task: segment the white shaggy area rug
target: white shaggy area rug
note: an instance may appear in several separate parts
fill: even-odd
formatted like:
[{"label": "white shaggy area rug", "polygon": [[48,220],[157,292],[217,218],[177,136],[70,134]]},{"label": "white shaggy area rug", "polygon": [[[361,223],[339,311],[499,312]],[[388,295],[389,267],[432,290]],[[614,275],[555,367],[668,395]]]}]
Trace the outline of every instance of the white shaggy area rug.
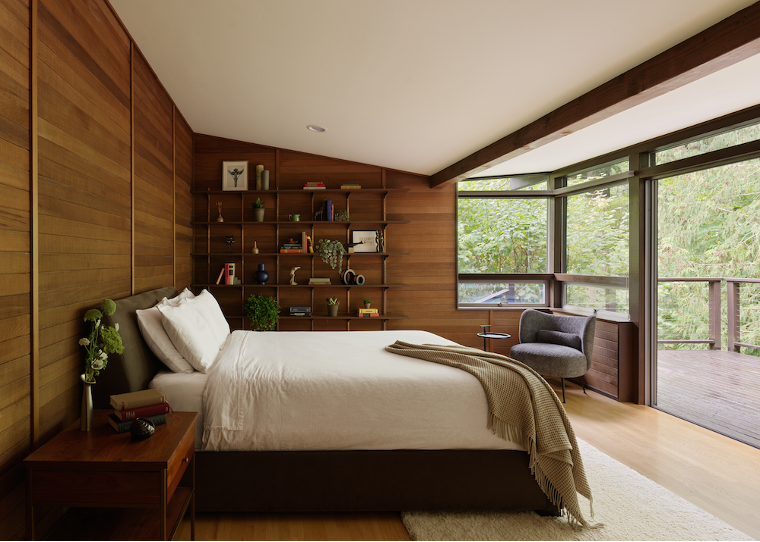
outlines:
[{"label": "white shaggy area rug", "polygon": [[[605,524],[603,528],[574,531],[568,525],[565,517],[541,517],[533,512],[402,512],[402,520],[413,540],[753,540],[746,535],[603,453],[587,443],[578,439],[586,472],[594,497],[594,521]],[[588,501],[579,496],[586,519],[590,520]]]}]

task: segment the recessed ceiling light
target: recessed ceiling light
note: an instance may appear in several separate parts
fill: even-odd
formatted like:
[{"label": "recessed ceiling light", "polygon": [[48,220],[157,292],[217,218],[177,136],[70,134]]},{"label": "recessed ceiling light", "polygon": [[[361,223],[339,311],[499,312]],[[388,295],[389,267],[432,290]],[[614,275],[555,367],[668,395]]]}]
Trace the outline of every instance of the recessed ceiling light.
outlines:
[{"label": "recessed ceiling light", "polygon": [[321,133],[326,131],[326,128],[316,125],[307,125],[307,129],[311,131]]}]

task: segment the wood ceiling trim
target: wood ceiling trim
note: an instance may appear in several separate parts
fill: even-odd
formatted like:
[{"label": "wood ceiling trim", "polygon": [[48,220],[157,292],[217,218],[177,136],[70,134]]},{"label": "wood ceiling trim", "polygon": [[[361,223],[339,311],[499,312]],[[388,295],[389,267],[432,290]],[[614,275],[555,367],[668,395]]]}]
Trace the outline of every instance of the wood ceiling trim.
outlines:
[{"label": "wood ceiling trim", "polygon": [[431,176],[430,187],[437,187],[475,175],[491,167],[540,147],[678,88],[760,53],[760,1],[750,6],[592,90],[535,121],[451,165]]}]

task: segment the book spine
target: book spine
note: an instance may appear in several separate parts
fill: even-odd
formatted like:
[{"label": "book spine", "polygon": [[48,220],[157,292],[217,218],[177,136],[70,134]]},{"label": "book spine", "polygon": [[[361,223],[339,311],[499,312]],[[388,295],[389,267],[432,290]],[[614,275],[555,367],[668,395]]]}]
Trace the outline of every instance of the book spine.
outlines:
[{"label": "book spine", "polygon": [[372,318],[379,317],[379,314],[377,313],[367,313],[363,314],[359,314],[358,316],[362,318]]},{"label": "book spine", "polygon": [[160,393],[157,393],[146,398],[142,397],[138,399],[119,400],[119,396],[111,396],[110,405],[116,410],[126,410],[146,406],[165,403],[165,399],[164,395]]},{"label": "book spine", "polygon": [[161,403],[163,404],[151,405],[131,409],[121,410],[117,410],[113,413],[123,421],[133,420],[140,417],[145,417],[162,414],[170,412],[170,406],[167,402]]},{"label": "book spine", "polygon": [[332,221],[332,216],[333,208],[332,201],[330,200],[326,200],[326,215],[325,220],[330,221]]},{"label": "book spine", "polygon": [[303,231],[301,235],[301,247],[304,253],[308,253],[307,242],[307,235],[305,231]]},{"label": "book spine", "polygon": [[296,249],[292,248],[281,248],[279,253],[303,253],[303,249],[299,248]]},{"label": "book spine", "polygon": [[216,281],[216,285],[219,285],[222,280],[225,276],[225,268],[223,267],[220,271],[219,275]]},{"label": "book spine", "polygon": [[230,270],[229,267],[230,263],[225,263],[224,266],[224,284],[229,286],[230,282],[229,274]]},{"label": "book spine", "polygon": [[[113,418],[109,416],[108,420],[110,425],[119,433],[129,432],[133,420],[116,422]],[[161,415],[147,416],[141,416],[153,422],[155,426],[159,425],[166,424],[167,419],[165,414],[159,414]]]},{"label": "book spine", "polygon": [[375,308],[368,308],[370,309],[365,308],[361,308],[357,310],[360,314],[369,313],[379,313],[379,309]]},{"label": "book spine", "polygon": [[310,187],[305,187],[302,189],[307,190],[319,190],[326,189],[326,187],[322,186],[308,186]]},{"label": "book spine", "polygon": [[290,313],[289,316],[304,317],[309,317],[311,316],[311,312],[299,312],[297,313]]}]

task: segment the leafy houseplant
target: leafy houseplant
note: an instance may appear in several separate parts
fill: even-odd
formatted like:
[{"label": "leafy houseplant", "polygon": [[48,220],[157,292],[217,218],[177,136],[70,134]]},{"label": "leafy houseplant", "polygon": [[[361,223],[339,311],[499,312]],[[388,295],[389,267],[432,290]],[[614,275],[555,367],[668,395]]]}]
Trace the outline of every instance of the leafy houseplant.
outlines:
[{"label": "leafy houseplant", "polygon": [[326,299],[328,306],[328,315],[332,317],[337,316],[339,306],[339,302],[337,297],[330,297]]},{"label": "leafy houseplant", "polygon": [[91,330],[88,337],[79,340],[79,344],[84,347],[86,352],[85,363],[85,372],[82,381],[93,384],[100,371],[106,368],[109,354],[114,353],[122,354],[124,349],[118,330],[118,323],[114,326],[106,326],[101,323],[103,317],[112,315],[116,309],[115,302],[109,299],[103,299],[100,309],[90,309],[85,313],[84,322],[91,322]]},{"label": "leafy houseplant", "polygon": [[260,198],[256,198],[258,199],[254,202],[252,204],[254,211],[254,215],[255,221],[259,222],[263,222],[264,218],[264,202]]},{"label": "leafy houseplant", "polygon": [[262,295],[252,294],[245,303],[243,309],[245,316],[251,320],[251,328],[255,330],[273,330],[276,326],[281,308],[274,298]]},{"label": "leafy houseplant", "polygon": [[333,270],[337,266],[339,270],[339,275],[342,271],[342,261],[345,250],[344,246],[340,241],[334,240],[320,239],[317,245],[316,250],[324,262],[330,265]]},{"label": "leafy houseplant", "polygon": [[369,309],[371,304],[371,300],[369,297],[365,297],[363,300],[364,306],[365,308]]}]

